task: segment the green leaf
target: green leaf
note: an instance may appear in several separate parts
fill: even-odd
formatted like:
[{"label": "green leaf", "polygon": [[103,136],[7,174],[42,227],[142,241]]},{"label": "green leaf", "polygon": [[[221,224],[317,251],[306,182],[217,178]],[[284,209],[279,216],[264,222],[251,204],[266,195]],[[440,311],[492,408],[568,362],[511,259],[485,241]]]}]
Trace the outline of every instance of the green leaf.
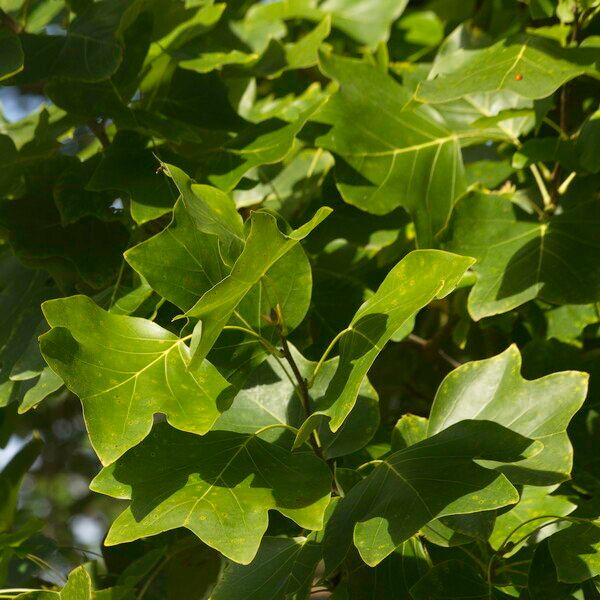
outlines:
[{"label": "green leaf", "polygon": [[205,185],[195,184],[183,171],[172,165],[165,165],[166,173],[171,177],[178,189],[183,203],[196,227],[199,231],[216,235],[221,242],[223,258],[227,264],[232,264],[241,252],[244,241],[244,231],[243,220],[237,212],[235,205],[227,195],[215,188]]},{"label": "green leaf", "polygon": [[101,159],[100,155],[94,155],[91,159],[68,168],[60,175],[53,189],[54,202],[60,214],[62,227],[65,227],[76,222],[82,218],[89,216],[105,221],[115,219],[114,210],[110,207],[114,200],[114,195],[106,192],[96,192],[86,188]]},{"label": "green leaf", "polygon": [[130,131],[120,131],[105,152],[101,162],[88,183],[88,189],[96,191],[118,190],[126,193],[131,201],[131,216],[139,224],[155,219],[166,213],[170,212],[177,196],[169,185],[168,177],[157,171],[159,163],[147,145],[147,141],[138,133]]},{"label": "green leaf", "polygon": [[375,568],[371,568],[364,564],[356,552],[352,553],[347,563],[348,573],[348,591],[352,600],[387,600],[391,598],[411,598],[409,591],[415,583],[425,575],[432,565],[426,548],[419,538],[415,536],[404,542]]},{"label": "green leaf", "polygon": [[211,150],[207,155],[203,170],[211,183],[226,191],[231,191],[240,181],[248,171],[262,165],[275,163],[284,160],[292,150],[297,136],[318,106],[312,106],[296,119],[289,123],[278,119],[270,119],[257,124],[250,125],[243,129],[234,137],[215,150]]},{"label": "green leaf", "polygon": [[199,230],[182,200],[178,200],[175,206],[172,220],[168,227],[156,235],[126,251],[124,255],[129,265],[148,281],[151,287],[163,297],[184,310],[188,310],[198,301],[201,296],[225,277],[229,271],[221,256],[218,236]]},{"label": "green leaf", "polygon": [[588,325],[597,323],[600,319],[598,305],[588,304],[586,305],[566,305],[552,308],[546,311],[547,326],[546,337],[569,342],[574,343],[575,338],[579,337]]},{"label": "green leaf", "polygon": [[545,524],[555,520],[557,516],[566,516],[575,510],[576,506],[570,502],[564,496],[550,495],[558,486],[542,487],[524,486],[519,503],[508,511],[501,514],[496,517],[494,528],[490,538],[490,544],[496,551],[507,541],[515,542],[538,529]]},{"label": "green leaf", "polygon": [[536,545],[535,552],[529,570],[528,590],[531,596],[532,600],[545,600],[549,598],[555,598],[558,600],[570,600],[575,597],[572,594],[574,586],[571,584],[566,584],[558,580],[556,568],[549,550],[548,544],[548,540],[544,540]]},{"label": "green leaf", "polygon": [[537,449],[537,443],[490,421],[461,421],[436,435],[387,457],[362,481],[353,487],[340,503],[328,523],[325,535],[325,560],[328,573],[334,568],[344,556],[353,540],[363,560],[370,566],[375,566],[399,546],[432,520],[448,515],[474,513],[510,505],[518,502],[518,493],[505,476],[495,471],[480,467],[473,459],[485,459],[514,461]]},{"label": "green leaf", "polygon": [[288,70],[305,69],[318,64],[318,51],[325,39],[329,36],[331,27],[331,20],[328,15],[310,32],[293,44],[282,44],[276,40],[271,40],[269,45],[263,54],[252,68],[253,72],[259,75],[275,77]]},{"label": "green leaf", "polygon": [[5,406],[12,402],[18,402],[28,390],[28,381],[40,375],[44,366],[35,340],[42,317],[40,305],[43,301],[55,295],[56,291],[53,286],[48,286],[48,275],[45,271],[29,269],[20,264],[9,252],[3,252],[0,257],[0,406]]},{"label": "green leaf", "polygon": [[479,419],[492,421],[530,438],[540,440],[544,445],[544,450],[528,461],[503,467],[502,471],[515,482],[537,485],[546,485],[559,482],[569,478],[572,464],[572,448],[566,433],[567,427],[572,417],[581,406],[586,396],[588,374],[576,371],[555,373],[533,381],[524,380],[520,374],[521,356],[516,346],[512,345],[503,353],[486,360],[469,362],[450,373],[440,386],[431,410],[428,433],[433,436],[448,427],[465,419]]},{"label": "green leaf", "polygon": [[447,248],[452,251],[475,257],[477,262],[474,268],[479,277],[469,296],[469,312],[474,320],[508,311],[536,297],[555,304],[580,304],[594,302],[600,299],[600,247],[597,242],[597,229],[600,222],[600,205],[594,201],[583,201],[567,208],[546,222],[540,222],[515,204],[510,196],[499,194],[470,193],[457,204],[451,228],[452,238]]},{"label": "green leaf", "polygon": [[340,333],[340,357],[338,367],[322,398],[318,400],[312,416],[304,422],[299,435],[299,442],[305,440],[316,424],[328,418],[331,430],[335,432],[341,427],[355,403],[361,385],[375,359],[393,335],[404,323],[435,298],[442,298],[452,291],[466,270],[472,263],[471,259],[436,250],[419,250],[410,253],[390,271],[376,292],[359,309],[346,329]]},{"label": "green leaf", "polygon": [[284,19],[306,19],[319,22],[327,13],[331,15],[333,26],[356,40],[372,48],[376,47],[380,42],[386,42],[389,36],[391,24],[402,14],[408,2],[404,0],[397,1],[391,0],[327,0],[318,6],[316,0],[293,0],[282,2],[277,2],[255,5],[248,13],[248,20],[253,21]]},{"label": "green leaf", "polygon": [[72,21],[67,30],[66,35],[39,35],[24,33],[21,37],[27,68],[17,81],[26,83],[41,80],[51,76],[59,76],[86,81],[97,81],[107,78],[116,71],[122,61],[122,49],[118,33],[123,18],[131,4],[125,0],[110,1],[104,0],[93,3]]},{"label": "green leaf", "polygon": [[[265,212],[254,212],[251,218],[251,228],[243,251],[229,275],[203,295],[200,300],[185,314],[202,321],[202,334],[191,363],[198,364],[204,359],[236,309],[253,287],[266,277],[273,267],[277,268],[277,263],[319,224],[332,210],[322,206],[309,222],[286,235],[279,231],[275,217]],[[268,286],[268,280],[263,284]]]},{"label": "green leaf", "polygon": [[72,570],[69,574],[66,584],[60,592],[42,591],[36,591],[20,594],[14,598],[21,600],[93,600],[97,596],[93,594],[91,578],[84,565]]},{"label": "green leaf", "polygon": [[600,123],[600,109],[594,113],[584,122],[576,142],[576,146],[579,157],[579,162],[589,171],[593,173],[600,171],[600,166],[598,142]]},{"label": "green leaf", "polygon": [[578,583],[600,574],[600,525],[596,522],[574,523],[567,528],[556,533],[550,537],[548,541],[550,552],[556,566],[559,581],[569,583]]},{"label": "green leaf", "polygon": [[116,463],[103,470],[92,483],[93,490],[116,497],[132,499],[131,505],[113,523],[105,543],[109,545],[118,544],[179,527],[186,527],[195,533],[200,539],[232,560],[244,564],[250,563],[255,556],[268,523],[267,512],[272,508],[297,522],[302,528],[322,529],[324,512],[329,501],[330,473],[326,465],[309,450],[291,452],[282,446],[268,443],[257,436],[215,430],[202,437],[180,432],[160,422],[145,440]]},{"label": "green leaf", "polygon": [[320,546],[309,538],[286,538],[264,537],[254,560],[248,565],[227,564],[220,579],[210,597],[215,600],[235,600],[242,598],[249,600],[263,600],[267,595],[272,600],[283,600],[293,594],[307,592],[310,586],[315,568],[321,557]]},{"label": "green leaf", "polygon": [[488,48],[470,51],[466,61],[453,71],[422,83],[417,90],[416,97],[420,102],[435,103],[443,103],[475,93],[509,90],[521,96],[534,99],[547,97],[568,81],[583,74],[597,76],[597,63],[600,58],[600,51],[595,48],[564,48],[550,40],[534,35],[520,35],[513,38],[503,39]]},{"label": "green leaf", "polygon": [[32,440],[25,444],[3,469],[0,473],[0,489],[2,500],[0,504],[0,533],[10,530],[13,523],[14,518],[21,485],[24,476],[38,457],[43,445],[39,435],[35,434]]},{"label": "green leaf", "polygon": [[450,560],[436,565],[409,591],[412,599],[417,600],[448,600],[452,599],[489,600],[494,597],[490,592],[488,585],[477,571],[469,565],[459,560]]},{"label": "green leaf", "polygon": [[392,451],[402,450],[423,440],[427,437],[428,419],[410,414],[406,414],[401,417],[396,424],[392,432],[391,447]]},{"label": "green leaf", "polygon": [[[130,235],[123,225],[117,222],[105,222],[92,217],[85,217],[72,224],[62,227],[60,215],[52,199],[33,195],[0,203],[0,225],[9,232],[9,240],[15,255],[27,265],[46,269],[59,282],[68,289],[82,283],[96,289],[101,288],[108,284],[116,273],[121,263],[121,256]],[[90,240],[94,240],[94,244],[90,245]]]},{"label": "green leaf", "polygon": [[19,37],[7,29],[2,28],[0,31],[0,61],[0,81],[9,78],[22,70],[23,66],[24,56]]},{"label": "green leaf", "polygon": [[154,414],[162,411],[173,426],[202,435],[209,431],[222,410],[231,402],[231,387],[207,360],[195,368],[189,366],[189,349],[181,339],[156,324],[143,319],[106,313],[84,295],[44,302],[43,311],[52,329],[40,338],[41,352],[50,366],[81,399],[91,443],[103,464],[109,464],[146,437],[151,430]]},{"label": "green leaf", "polygon": [[[300,427],[306,415],[289,370],[278,358],[271,356],[251,373],[243,388],[236,396],[232,404],[219,418],[213,428],[244,433],[255,433],[263,428],[278,424],[289,425],[296,428]],[[332,433],[324,422],[317,430],[324,458],[331,459],[352,453],[363,447],[370,441],[377,429],[379,422],[379,410],[377,394],[365,378],[361,387],[356,404],[343,426],[336,433]],[[309,400],[312,408],[323,394],[336,370],[338,359],[336,358],[322,364],[309,390]],[[290,346],[291,353],[302,377],[312,381],[317,363],[305,359],[294,347]],[[263,438],[273,442],[281,435],[281,430],[276,430],[263,434]]]},{"label": "green leaf", "polygon": [[338,82],[339,90],[313,118],[329,128],[327,132],[317,138],[316,143],[336,155],[336,183],[345,201],[365,211],[376,214],[385,214],[400,206],[407,210],[415,222],[418,244],[423,247],[431,246],[435,239],[446,226],[456,200],[463,192],[466,186],[459,139],[479,136],[477,131],[454,133],[441,124],[438,116],[425,107],[407,108],[410,97],[409,93],[375,67],[360,61],[322,54],[320,67],[324,74]]}]

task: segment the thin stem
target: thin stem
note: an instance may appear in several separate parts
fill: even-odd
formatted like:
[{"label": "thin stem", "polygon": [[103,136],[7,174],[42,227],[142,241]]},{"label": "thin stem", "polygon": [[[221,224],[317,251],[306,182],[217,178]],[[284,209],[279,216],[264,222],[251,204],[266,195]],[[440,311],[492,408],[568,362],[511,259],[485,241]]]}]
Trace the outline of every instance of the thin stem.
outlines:
[{"label": "thin stem", "polygon": [[110,145],[110,141],[102,123],[98,123],[95,119],[89,119],[87,124],[89,128],[99,141],[103,149],[106,150]]},{"label": "thin stem", "polygon": [[253,435],[258,435],[262,433],[271,429],[278,428],[284,428],[288,430],[297,435],[298,433],[298,429],[290,425],[283,423],[274,423],[265,426],[257,430]]},{"label": "thin stem", "polygon": [[[297,383],[295,387],[298,390],[300,399],[303,406],[306,418],[310,417],[311,414],[308,382],[302,375],[293,357],[286,337],[284,334],[284,329],[280,320],[279,327],[283,356],[286,360],[291,368]],[[309,439],[312,447],[316,455],[323,460],[325,460],[322,450],[314,431],[312,431]]]},{"label": "thin stem", "polygon": [[319,360],[314,370],[310,381],[308,385],[309,389],[313,385],[319,371],[333,349],[337,343],[349,329],[347,328],[338,333],[333,339],[328,346]]},{"label": "thin stem", "polygon": [[568,137],[565,132],[561,129],[561,127],[551,119],[547,117],[543,117],[543,122],[553,129],[555,132],[559,134],[560,138],[564,140],[568,139]]},{"label": "thin stem", "polygon": [[550,210],[554,208],[554,204],[543,179],[538,168],[536,164],[530,164],[530,169],[538,186],[543,202],[545,210]]},{"label": "thin stem", "polygon": [[383,460],[375,459],[374,459],[363,464],[356,468],[356,471],[359,471],[369,466],[374,465],[378,465],[384,462]]},{"label": "thin stem", "polygon": [[258,339],[263,346],[272,354],[276,355],[280,353],[277,348],[276,348],[262,336],[256,332],[251,329],[240,326],[229,325],[222,328],[225,330],[229,330],[240,331]]},{"label": "thin stem", "polygon": [[[504,548],[509,541],[512,536],[520,529],[526,525],[532,522],[542,519],[552,519],[555,521],[551,521],[547,524],[562,520],[568,520],[578,522],[584,521],[587,522],[587,519],[579,519],[575,517],[552,515],[542,515],[533,517],[523,522],[513,529],[505,539],[498,549],[497,553],[502,554]],[[517,545],[518,544],[513,544],[513,547]],[[533,533],[540,528],[537,528]],[[545,526],[545,524],[541,526]]]},{"label": "thin stem", "polygon": [[461,363],[450,356],[443,350],[440,348],[434,348],[430,345],[429,341],[416,335],[411,333],[407,336],[407,340],[421,347],[424,351],[435,350],[437,355],[454,368],[457,368],[463,364]]}]

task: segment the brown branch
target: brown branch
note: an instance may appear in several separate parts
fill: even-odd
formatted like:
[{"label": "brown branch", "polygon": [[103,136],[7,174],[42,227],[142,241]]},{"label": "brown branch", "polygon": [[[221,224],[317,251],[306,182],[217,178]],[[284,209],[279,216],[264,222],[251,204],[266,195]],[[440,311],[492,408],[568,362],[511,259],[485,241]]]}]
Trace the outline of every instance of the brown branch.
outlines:
[{"label": "brown branch", "polygon": [[0,23],[15,34],[19,34],[23,31],[23,27],[18,23],[7,13],[4,10],[0,9]]},{"label": "brown branch", "polygon": [[110,141],[102,123],[97,121],[91,118],[87,123],[88,127],[100,142],[100,143],[105,151],[110,145]]},{"label": "brown branch", "polygon": [[[311,415],[309,394],[307,381],[302,375],[291,353],[287,339],[280,326],[280,335],[282,347],[282,352],[284,357],[290,366],[297,383],[297,387],[304,410],[306,419]],[[312,447],[315,453],[320,458],[325,460],[322,450],[317,441],[313,431],[311,434],[309,440]]]}]

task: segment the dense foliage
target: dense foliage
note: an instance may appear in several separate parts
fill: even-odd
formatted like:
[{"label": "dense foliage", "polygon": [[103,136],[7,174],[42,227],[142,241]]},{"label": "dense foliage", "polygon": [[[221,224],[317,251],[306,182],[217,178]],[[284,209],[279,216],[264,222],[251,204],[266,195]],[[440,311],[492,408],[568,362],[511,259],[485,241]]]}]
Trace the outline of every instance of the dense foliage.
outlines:
[{"label": "dense foliage", "polygon": [[0,0],[0,99],[7,110],[0,120],[0,447],[0,597],[45,600],[202,600],[514,598],[544,600],[599,598],[600,585],[600,414],[598,404],[600,273],[599,0],[287,0],[215,3],[211,0]]}]

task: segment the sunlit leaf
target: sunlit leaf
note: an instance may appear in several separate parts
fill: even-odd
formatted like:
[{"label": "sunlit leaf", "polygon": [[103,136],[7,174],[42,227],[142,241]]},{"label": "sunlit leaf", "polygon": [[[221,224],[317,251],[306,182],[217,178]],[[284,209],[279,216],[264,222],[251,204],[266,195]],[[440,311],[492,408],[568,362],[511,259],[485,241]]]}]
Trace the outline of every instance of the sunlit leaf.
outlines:
[{"label": "sunlit leaf", "polygon": [[154,323],[143,319],[106,313],[85,296],[74,296],[69,298],[53,300],[44,304],[44,313],[52,329],[40,339],[42,354],[51,367],[81,399],[91,443],[104,464],[109,464],[147,436],[150,431],[155,413],[162,412],[175,427],[201,434],[209,431],[219,414],[231,401],[230,386],[207,360],[195,368],[189,368],[189,349],[183,340]]},{"label": "sunlit leaf", "polygon": [[157,424],[147,439],[97,476],[92,485],[96,491],[121,498],[131,498],[131,506],[122,513],[113,524],[106,540],[106,544],[118,544],[178,527],[187,527],[205,542],[236,562],[247,564],[254,558],[268,523],[267,513],[269,509],[275,509],[296,521],[302,528],[317,529],[322,528],[324,512],[329,500],[330,473],[326,465],[309,450],[291,452],[282,446],[266,442],[256,435],[214,430],[202,437],[177,431],[164,424]]}]

